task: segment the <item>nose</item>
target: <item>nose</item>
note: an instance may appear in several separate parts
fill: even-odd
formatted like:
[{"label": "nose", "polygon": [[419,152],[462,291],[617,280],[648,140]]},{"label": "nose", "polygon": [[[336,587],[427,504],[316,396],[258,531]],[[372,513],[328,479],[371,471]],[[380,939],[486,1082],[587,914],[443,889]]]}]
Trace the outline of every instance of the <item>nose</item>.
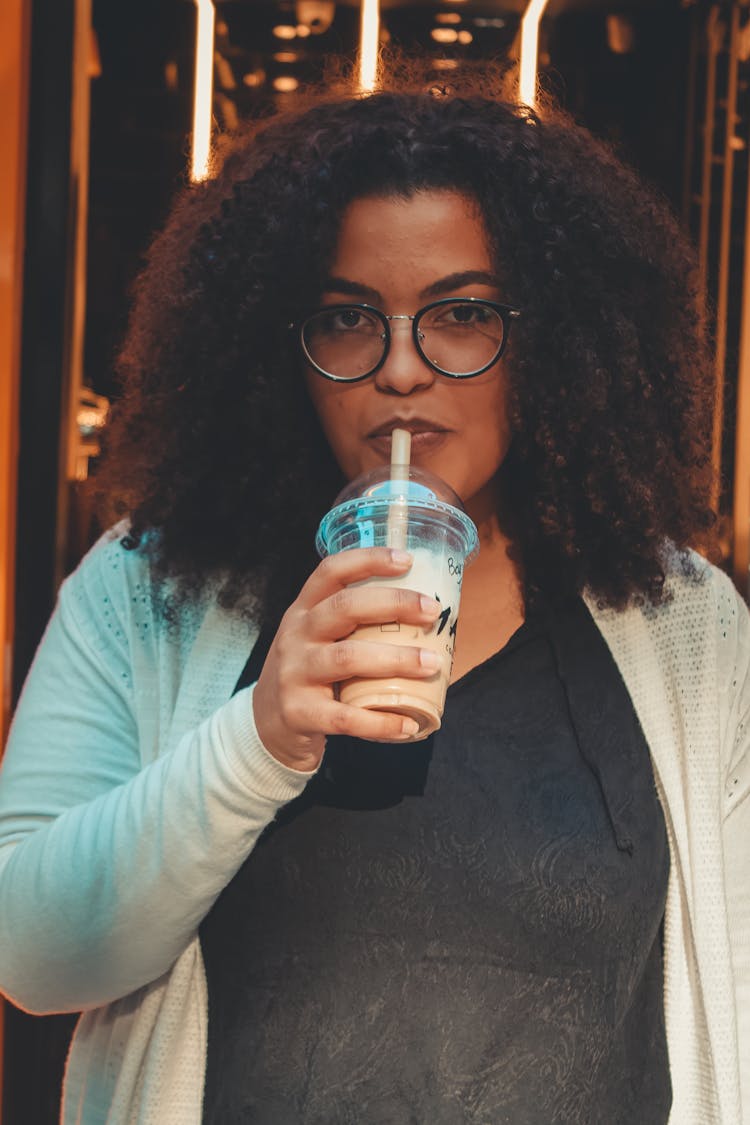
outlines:
[{"label": "nose", "polygon": [[435,380],[436,374],[422,359],[414,345],[411,320],[399,319],[390,322],[391,332],[391,343],[389,352],[385,362],[375,376],[375,386],[385,393],[406,395],[431,386]]}]

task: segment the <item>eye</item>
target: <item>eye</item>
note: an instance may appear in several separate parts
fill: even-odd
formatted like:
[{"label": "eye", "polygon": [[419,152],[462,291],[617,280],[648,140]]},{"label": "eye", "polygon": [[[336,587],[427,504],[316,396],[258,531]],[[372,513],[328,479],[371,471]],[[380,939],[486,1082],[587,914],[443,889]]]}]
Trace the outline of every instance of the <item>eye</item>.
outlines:
[{"label": "eye", "polygon": [[488,315],[489,310],[480,305],[465,303],[449,307],[447,311],[449,319],[453,319],[456,323],[463,324],[477,324],[486,323],[489,318]]},{"label": "eye", "polygon": [[381,329],[378,321],[370,314],[363,310],[356,307],[343,307],[320,312],[314,319],[315,330],[333,335],[337,334],[362,333],[370,334]]},{"label": "eye", "polygon": [[487,325],[496,315],[493,310],[484,306],[464,301],[456,301],[455,303],[439,306],[432,310],[428,316],[429,325],[436,328],[477,327]]},{"label": "eye", "polygon": [[355,329],[362,326],[364,319],[360,310],[353,308],[349,308],[340,310],[331,316],[331,322],[333,327],[339,330],[346,329]]}]

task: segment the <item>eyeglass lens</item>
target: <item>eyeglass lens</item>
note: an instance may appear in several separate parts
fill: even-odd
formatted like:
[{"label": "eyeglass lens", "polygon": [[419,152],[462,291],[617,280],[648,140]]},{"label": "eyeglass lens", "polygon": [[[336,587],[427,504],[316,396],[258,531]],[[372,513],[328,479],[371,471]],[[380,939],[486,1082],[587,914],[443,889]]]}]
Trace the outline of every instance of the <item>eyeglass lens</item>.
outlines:
[{"label": "eyeglass lens", "polygon": [[[458,299],[426,309],[418,318],[420,347],[425,359],[442,371],[456,376],[473,374],[490,365],[501,352],[504,336],[503,319],[498,311],[489,306]],[[303,327],[303,343],[308,356],[317,367],[338,378],[353,379],[364,376],[378,366],[386,349],[386,335],[383,324],[377,315],[355,306],[339,308],[322,310],[308,319]]]}]

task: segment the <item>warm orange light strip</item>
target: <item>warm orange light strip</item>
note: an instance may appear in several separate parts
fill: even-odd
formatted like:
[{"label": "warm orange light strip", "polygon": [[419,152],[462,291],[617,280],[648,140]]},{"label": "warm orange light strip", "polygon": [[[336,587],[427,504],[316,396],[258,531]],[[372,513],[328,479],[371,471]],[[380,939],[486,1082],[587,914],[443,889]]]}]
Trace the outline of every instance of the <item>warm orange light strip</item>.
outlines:
[{"label": "warm orange light strip", "polygon": [[524,104],[534,107],[536,102],[539,26],[542,17],[547,6],[548,0],[530,0],[522,20],[520,59],[519,99]]},{"label": "warm orange light strip", "polygon": [[[29,6],[22,0],[13,0],[0,6],[0,103],[4,107],[0,119],[0,149],[4,156],[4,169],[0,184],[0,757],[10,721],[14,624],[17,472],[19,440],[20,353],[23,270],[30,28]],[[0,1042],[2,1038],[2,1014],[0,1008]],[[0,1051],[0,1078],[2,1074],[2,1055]]]},{"label": "warm orange light strip", "polygon": [[378,53],[380,17],[379,6],[379,0],[362,0],[361,5],[360,66],[360,76],[359,81],[360,91],[364,93],[371,93],[376,89],[377,83]]},{"label": "warm orange light strip", "polygon": [[733,512],[733,574],[735,582],[744,597],[750,599],[750,179],[746,185],[744,251],[740,324],[741,324],[737,375]]},{"label": "warm orange light strip", "polygon": [[210,167],[213,76],[215,9],[212,0],[194,0],[197,12],[193,125],[191,167],[191,179],[195,182],[207,179]]}]

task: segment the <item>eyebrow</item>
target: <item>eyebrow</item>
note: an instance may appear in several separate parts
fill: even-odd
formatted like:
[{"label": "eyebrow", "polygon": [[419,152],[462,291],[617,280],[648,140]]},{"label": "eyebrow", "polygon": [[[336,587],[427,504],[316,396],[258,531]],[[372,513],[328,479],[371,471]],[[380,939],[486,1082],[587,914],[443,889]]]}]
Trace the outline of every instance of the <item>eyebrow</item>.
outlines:
[{"label": "eyebrow", "polygon": [[[439,279],[420,291],[420,298],[437,297],[472,284],[481,284],[496,288],[500,287],[499,278],[493,272],[482,270],[466,270],[453,273]],[[324,283],[323,292],[327,293],[334,292],[367,299],[373,302],[382,301],[382,293],[362,283],[336,276],[331,276]]]}]

